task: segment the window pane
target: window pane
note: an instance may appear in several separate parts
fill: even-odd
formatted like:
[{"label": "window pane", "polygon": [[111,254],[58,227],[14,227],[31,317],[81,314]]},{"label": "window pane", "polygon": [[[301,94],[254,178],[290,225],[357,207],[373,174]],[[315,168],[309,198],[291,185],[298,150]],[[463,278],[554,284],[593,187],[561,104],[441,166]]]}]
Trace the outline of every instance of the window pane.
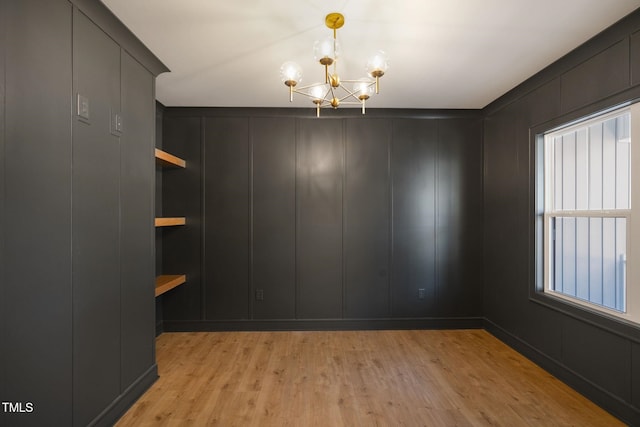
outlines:
[{"label": "window pane", "polygon": [[630,145],[630,114],[621,115],[596,124],[588,125],[549,137],[547,143],[552,144],[551,151],[554,157],[552,165],[553,175],[546,178],[552,180],[550,188],[553,192],[551,199],[555,203],[551,210],[601,210],[630,209],[631,156]]},{"label": "window pane", "polygon": [[553,261],[552,266],[553,270],[551,290],[620,311],[625,311],[624,297],[626,266],[626,218],[557,217],[552,219],[552,225],[555,229],[555,238],[552,245]]}]

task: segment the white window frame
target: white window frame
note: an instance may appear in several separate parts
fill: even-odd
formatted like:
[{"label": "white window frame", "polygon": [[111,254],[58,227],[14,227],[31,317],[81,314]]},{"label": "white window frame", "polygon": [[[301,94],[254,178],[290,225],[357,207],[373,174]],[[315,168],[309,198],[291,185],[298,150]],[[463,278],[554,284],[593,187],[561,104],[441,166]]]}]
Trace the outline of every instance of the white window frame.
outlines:
[{"label": "white window frame", "polygon": [[[635,217],[640,218],[640,214],[634,215],[634,211],[640,211],[640,103],[636,103],[630,106],[619,108],[603,113],[584,118],[556,128],[544,133],[543,152],[544,169],[543,186],[544,190],[543,229],[543,265],[544,277],[543,292],[553,298],[629,322],[640,324],[640,220],[634,221]],[[630,202],[630,209],[599,210],[553,210],[554,195],[552,188],[554,169],[553,165],[554,154],[548,139],[555,134],[569,132],[574,128],[582,128],[590,122],[603,121],[626,112],[630,111],[630,173],[631,177]],[[620,311],[550,289],[553,282],[551,267],[551,261],[553,240],[551,223],[554,217],[595,218],[626,218],[626,254],[624,311]],[[636,141],[634,146],[634,136]]]}]

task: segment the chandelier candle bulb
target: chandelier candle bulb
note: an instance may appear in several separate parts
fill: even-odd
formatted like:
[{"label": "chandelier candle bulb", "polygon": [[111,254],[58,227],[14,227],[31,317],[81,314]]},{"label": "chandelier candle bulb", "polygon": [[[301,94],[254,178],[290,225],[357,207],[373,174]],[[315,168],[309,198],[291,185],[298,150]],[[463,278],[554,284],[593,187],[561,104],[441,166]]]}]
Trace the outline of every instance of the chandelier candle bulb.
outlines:
[{"label": "chandelier candle bulb", "polygon": [[369,75],[375,79],[375,93],[378,94],[379,92],[379,78],[384,75],[388,68],[388,59],[386,53],[383,51],[378,51],[371,57],[367,64],[367,71]]},{"label": "chandelier candle bulb", "polygon": [[313,101],[315,104],[317,100],[321,103],[324,97],[324,85],[322,85],[318,83],[314,84],[310,91],[311,96],[314,98]]},{"label": "chandelier candle bulb", "polygon": [[329,38],[319,41],[314,42],[314,57],[321,65],[329,66],[333,64],[337,60],[339,56],[339,45],[337,41],[333,38],[329,37]]},{"label": "chandelier candle bulb", "polygon": [[358,99],[362,102],[362,115],[366,114],[366,100],[370,98],[371,90],[372,92],[371,82],[365,78],[361,78],[353,85],[354,93],[358,95]]}]

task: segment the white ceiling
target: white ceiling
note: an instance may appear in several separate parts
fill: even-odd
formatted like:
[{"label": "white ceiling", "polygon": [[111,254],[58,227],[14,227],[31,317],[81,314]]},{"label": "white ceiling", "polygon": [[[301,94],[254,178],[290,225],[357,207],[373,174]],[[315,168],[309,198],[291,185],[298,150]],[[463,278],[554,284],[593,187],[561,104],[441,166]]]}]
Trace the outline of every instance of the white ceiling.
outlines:
[{"label": "white ceiling", "polygon": [[326,13],[337,11],[345,15],[345,26],[337,32],[343,53],[337,69],[343,80],[364,77],[366,60],[374,52],[382,48],[390,58],[390,68],[381,81],[381,92],[367,103],[368,107],[389,108],[481,108],[640,6],[640,0],[279,0],[229,1],[213,0],[103,0],[105,4],[172,71],[157,78],[157,99],[167,106],[279,107],[313,107],[308,98],[297,97],[290,104],[287,87],[279,79],[280,64],[292,59],[303,67],[303,83],[312,83],[323,79],[323,68],[313,60],[313,41],[332,35],[323,23]]}]

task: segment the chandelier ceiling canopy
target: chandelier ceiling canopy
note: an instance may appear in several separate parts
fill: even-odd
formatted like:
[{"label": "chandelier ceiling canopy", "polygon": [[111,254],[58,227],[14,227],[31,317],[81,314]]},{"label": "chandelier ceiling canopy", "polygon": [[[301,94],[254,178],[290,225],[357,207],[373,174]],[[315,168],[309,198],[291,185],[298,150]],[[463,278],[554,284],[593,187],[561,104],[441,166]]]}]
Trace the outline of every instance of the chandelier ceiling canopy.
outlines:
[{"label": "chandelier ceiling canopy", "polygon": [[288,61],[282,64],[280,71],[282,81],[289,89],[289,98],[292,103],[294,93],[309,97],[316,107],[316,116],[320,116],[320,108],[331,107],[335,109],[340,105],[360,105],[364,115],[366,102],[373,94],[379,94],[379,81],[388,69],[388,58],[383,51],[376,52],[368,61],[366,65],[366,76],[355,80],[343,79],[338,74],[337,67],[340,57],[340,45],[337,39],[337,30],[343,26],[345,22],[344,15],[335,12],[327,15],[325,19],[325,25],[333,31],[333,35],[315,42],[313,49],[315,59],[324,69],[324,82],[318,82],[303,86],[298,86],[302,79],[302,69],[298,64],[292,61]]}]

